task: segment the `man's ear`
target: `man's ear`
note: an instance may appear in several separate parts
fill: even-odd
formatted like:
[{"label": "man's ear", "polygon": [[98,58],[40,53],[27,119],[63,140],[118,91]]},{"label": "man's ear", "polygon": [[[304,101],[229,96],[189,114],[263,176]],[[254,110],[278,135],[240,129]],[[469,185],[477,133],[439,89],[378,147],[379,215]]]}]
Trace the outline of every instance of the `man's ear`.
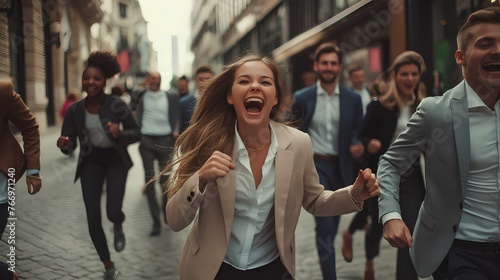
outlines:
[{"label": "man's ear", "polygon": [[455,55],[456,63],[460,65],[464,65],[465,63],[464,56],[464,52],[461,50],[457,50],[455,53]]}]

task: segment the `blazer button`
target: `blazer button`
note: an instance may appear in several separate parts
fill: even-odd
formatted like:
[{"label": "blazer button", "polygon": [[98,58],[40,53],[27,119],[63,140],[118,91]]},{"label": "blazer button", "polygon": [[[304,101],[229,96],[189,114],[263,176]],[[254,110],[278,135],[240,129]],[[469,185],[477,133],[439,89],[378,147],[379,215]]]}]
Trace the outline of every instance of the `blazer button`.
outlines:
[{"label": "blazer button", "polygon": [[462,211],[463,207],[463,202],[459,202],[459,209],[461,209]]},{"label": "blazer button", "polygon": [[194,197],[195,193],[194,191],[191,191],[190,194],[191,197]]},{"label": "blazer button", "polygon": [[457,230],[457,226],[455,225],[454,224],[452,228],[455,233]]},{"label": "blazer button", "polygon": [[188,202],[191,202],[192,201],[192,197],[188,196],[187,199]]}]

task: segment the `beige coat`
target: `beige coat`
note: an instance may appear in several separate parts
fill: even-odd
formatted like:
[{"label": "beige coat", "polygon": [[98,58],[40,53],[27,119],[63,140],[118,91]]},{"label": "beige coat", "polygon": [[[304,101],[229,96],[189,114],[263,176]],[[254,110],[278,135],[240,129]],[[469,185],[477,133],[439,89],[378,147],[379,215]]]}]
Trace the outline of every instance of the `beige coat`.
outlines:
[{"label": "beige coat", "polygon": [[[361,210],[362,204],[355,204],[351,198],[347,187],[334,192],[326,190],[319,182],[319,178],[313,160],[313,153],[311,141],[308,135],[297,130],[271,121],[278,140],[278,149],[275,159],[276,174],[275,185],[275,233],[280,259],[291,275],[295,277],[295,231],[302,206],[313,215],[322,216],[339,215]],[[172,230],[177,231],[181,230],[193,223],[188,235],[182,254],[178,270],[182,280],[205,280],[214,279],[222,263],[227,250],[234,215],[236,171],[232,170],[223,178],[219,178],[214,184],[208,185],[203,196],[198,190],[198,172],[189,178],[178,192],[166,203],[167,219]]]}]

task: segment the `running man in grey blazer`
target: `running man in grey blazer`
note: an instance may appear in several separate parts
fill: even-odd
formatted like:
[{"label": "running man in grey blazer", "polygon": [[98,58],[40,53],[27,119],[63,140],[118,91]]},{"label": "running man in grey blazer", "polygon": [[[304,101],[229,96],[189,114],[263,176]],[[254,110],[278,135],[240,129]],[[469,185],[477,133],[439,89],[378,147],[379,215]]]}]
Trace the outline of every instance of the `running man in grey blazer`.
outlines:
[{"label": "running man in grey blazer", "polygon": [[[410,120],[406,129],[381,158],[378,170],[378,178],[381,190],[379,201],[380,217],[384,227],[384,236],[393,247],[410,247],[410,254],[416,270],[420,277],[426,277],[432,274],[435,279],[498,279],[500,275],[500,178],[500,115],[495,113],[500,111],[500,7],[493,6],[472,13],[457,34],[458,49],[455,54],[456,62],[462,66],[464,81],[441,96],[424,99]],[[412,237],[400,214],[399,195],[399,184],[401,177],[410,167],[420,154],[424,154],[427,193],[421,208]]]}]

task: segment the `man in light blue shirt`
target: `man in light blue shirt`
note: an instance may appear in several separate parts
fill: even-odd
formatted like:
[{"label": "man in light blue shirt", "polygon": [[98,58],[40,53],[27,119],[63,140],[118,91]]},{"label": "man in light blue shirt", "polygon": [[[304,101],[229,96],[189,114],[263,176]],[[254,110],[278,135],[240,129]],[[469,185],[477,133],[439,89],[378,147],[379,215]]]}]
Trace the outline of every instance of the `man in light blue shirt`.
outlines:
[{"label": "man in light blue shirt", "polygon": [[141,140],[139,148],[143,164],[145,175],[145,183],[148,183],[145,189],[146,198],[148,203],[151,216],[153,220],[153,228],[149,236],[157,236],[161,233],[160,211],[165,215],[166,195],[164,189],[169,176],[162,175],[160,179],[162,202],[162,208],[158,205],[155,186],[155,182],[150,182],[153,177],[158,173],[155,170],[155,160],[158,161],[159,169],[162,170],[166,167],[170,159],[170,155],[176,139],[178,135],[178,125],[179,115],[178,106],[179,98],[178,94],[164,91],[160,89],[161,79],[160,73],[152,71],[148,73],[145,79],[146,88],[144,90],[133,92],[130,106],[141,128]]},{"label": "man in light blue shirt", "polygon": [[[361,99],[359,95],[338,84],[341,71],[343,54],[340,48],[332,43],[323,43],[315,50],[314,68],[318,77],[316,84],[297,91],[294,95],[293,113],[295,118],[299,123],[299,129],[309,134],[314,152],[314,162],[322,184],[326,189],[335,190],[349,184],[355,176],[353,158],[359,158],[364,152],[364,147],[357,138],[357,131],[361,125],[363,114]],[[316,243],[324,280],[336,280],[335,250],[333,246],[340,218],[338,215],[331,217],[316,217]]]}]

